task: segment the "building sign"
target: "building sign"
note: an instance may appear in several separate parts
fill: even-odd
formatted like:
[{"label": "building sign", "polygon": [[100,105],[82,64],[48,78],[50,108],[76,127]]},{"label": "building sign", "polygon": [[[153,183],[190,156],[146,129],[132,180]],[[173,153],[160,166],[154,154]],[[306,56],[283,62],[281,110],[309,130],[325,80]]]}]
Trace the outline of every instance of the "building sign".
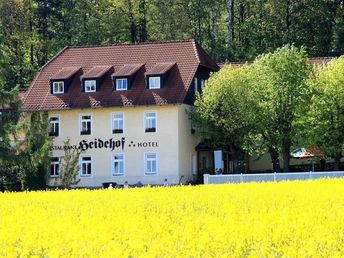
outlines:
[{"label": "building sign", "polygon": [[[95,139],[90,141],[88,140],[84,140],[80,141],[78,145],[73,145],[55,146],[55,145],[50,148],[51,151],[57,150],[74,149],[81,149],[82,151],[86,151],[90,149],[102,149],[104,148],[113,151],[116,149],[119,149],[124,150],[125,146],[125,141],[126,143],[125,137],[120,138],[122,139],[116,140],[112,138],[106,140],[102,139],[96,138]],[[136,142],[132,141],[126,146],[129,148],[137,148],[154,147],[158,147],[158,143],[156,142]]]}]

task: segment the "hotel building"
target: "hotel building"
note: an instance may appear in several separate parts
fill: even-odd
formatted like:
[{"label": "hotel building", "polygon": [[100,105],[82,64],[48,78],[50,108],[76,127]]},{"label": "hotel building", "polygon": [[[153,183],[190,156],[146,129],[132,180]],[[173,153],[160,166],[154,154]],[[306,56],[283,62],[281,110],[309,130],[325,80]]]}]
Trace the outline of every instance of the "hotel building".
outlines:
[{"label": "hotel building", "polygon": [[40,69],[24,97],[23,106],[25,112],[34,112],[47,111],[49,115],[49,135],[54,137],[51,153],[51,167],[49,183],[53,184],[60,174],[60,161],[64,153],[64,141],[71,139],[68,148],[78,148],[82,150],[80,157],[79,186],[90,187],[99,187],[105,182],[115,182],[122,185],[127,180],[131,185],[140,181],[144,184],[163,184],[165,178],[172,184],[184,183],[194,178],[202,167],[207,167],[213,162],[211,153],[196,151],[199,140],[193,132],[187,111],[193,103],[197,92],[202,90],[205,80],[209,78],[211,72],[218,71],[219,67],[195,41],[191,41],[101,46],[75,47],[66,47]]}]

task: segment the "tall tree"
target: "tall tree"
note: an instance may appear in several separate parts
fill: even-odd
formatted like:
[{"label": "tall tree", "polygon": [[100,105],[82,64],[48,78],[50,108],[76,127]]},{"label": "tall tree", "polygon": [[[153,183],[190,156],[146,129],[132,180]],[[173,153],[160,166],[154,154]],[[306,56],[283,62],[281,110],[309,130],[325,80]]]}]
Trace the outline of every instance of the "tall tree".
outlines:
[{"label": "tall tree", "polygon": [[344,144],[344,101],[344,56],[340,57],[340,58],[333,60],[327,65],[319,69],[316,78],[310,82],[314,93],[308,113],[304,120],[305,122],[305,130],[309,138],[309,142],[317,145],[322,151],[326,153],[328,157],[332,157],[335,161],[334,166],[334,170],[339,170],[340,160],[342,156]]},{"label": "tall tree", "polygon": [[264,142],[270,152],[272,159],[276,159],[277,153],[281,152],[283,157],[283,168],[284,172],[289,172],[290,150],[294,143],[298,132],[295,131],[294,124],[300,116],[304,115],[306,102],[310,92],[307,86],[306,81],[309,76],[311,69],[307,62],[307,55],[304,49],[300,50],[293,46],[287,45],[271,53],[263,55],[257,59],[253,67],[255,75],[255,82],[256,86],[253,88],[256,101],[259,105],[258,113],[256,115],[256,125],[264,140]]}]

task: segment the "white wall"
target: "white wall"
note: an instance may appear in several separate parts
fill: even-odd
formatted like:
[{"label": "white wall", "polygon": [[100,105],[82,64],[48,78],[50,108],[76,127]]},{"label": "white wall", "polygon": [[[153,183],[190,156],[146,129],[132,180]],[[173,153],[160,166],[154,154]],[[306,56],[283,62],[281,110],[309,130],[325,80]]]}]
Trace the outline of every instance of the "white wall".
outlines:
[{"label": "white wall", "polygon": [[[194,136],[190,133],[190,122],[185,111],[188,105],[171,105],[167,106],[149,106],[114,108],[88,109],[76,110],[68,110],[49,112],[50,116],[58,115],[60,118],[60,135],[54,139],[54,146],[63,146],[63,141],[70,137],[70,144],[79,146],[79,142],[83,140],[92,141],[96,139],[100,139],[104,141],[109,139],[120,140],[125,136],[125,141],[124,150],[117,148],[112,152],[109,148],[95,149],[89,149],[82,153],[91,155],[93,162],[93,172],[91,177],[82,177],[78,186],[101,186],[101,183],[110,181],[121,184],[125,181],[133,184],[140,180],[144,184],[162,184],[166,177],[171,184],[178,183],[181,175],[184,175],[185,179],[189,179],[191,172],[191,153],[195,153],[194,149],[197,143]],[[114,153],[123,153],[125,156],[125,176],[111,176],[111,158]],[[158,171],[157,175],[144,175],[144,154],[148,152],[155,152],[158,156]],[[124,127],[124,134],[112,134],[111,127],[111,114],[114,112],[123,112],[125,124]],[[144,132],[144,111],[157,111],[157,132],[151,133]],[[83,136],[79,135],[79,124],[80,114],[92,114],[92,134]],[[52,150],[52,156],[63,156],[64,150]],[[138,143],[144,143],[142,142],[151,143],[152,147],[146,146],[138,147]],[[50,180],[50,184],[53,184],[53,180]]]}]

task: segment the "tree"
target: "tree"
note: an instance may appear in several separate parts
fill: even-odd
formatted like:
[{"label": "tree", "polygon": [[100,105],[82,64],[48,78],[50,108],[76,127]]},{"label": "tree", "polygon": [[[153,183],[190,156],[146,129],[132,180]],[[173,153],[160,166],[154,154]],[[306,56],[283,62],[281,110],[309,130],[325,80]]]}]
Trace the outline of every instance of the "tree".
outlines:
[{"label": "tree", "polygon": [[73,185],[76,185],[81,180],[77,178],[80,168],[79,162],[79,158],[81,151],[80,149],[71,149],[70,146],[70,139],[67,139],[64,143],[64,155],[62,158],[60,165],[61,169],[60,170],[60,174],[61,172],[60,178],[61,186],[64,188],[69,188]]},{"label": "tree", "polygon": [[311,94],[307,85],[306,81],[310,74],[312,68],[307,63],[307,55],[304,49],[298,49],[293,46],[287,45],[271,53],[260,56],[252,67],[254,75],[255,86],[252,89],[254,93],[255,103],[259,104],[255,117],[255,124],[258,132],[261,136],[266,149],[270,152],[272,161],[278,159],[278,153],[282,152],[283,158],[283,168],[285,173],[289,171],[290,150],[300,133],[294,129],[295,122],[303,116],[307,107],[307,100]]},{"label": "tree", "polygon": [[207,82],[202,94],[198,95],[195,104],[195,108],[191,113],[191,118],[194,124],[204,141],[207,141],[212,144],[214,148],[230,149],[233,159],[236,160],[243,151],[251,154],[256,150],[252,143],[251,133],[254,127],[251,122],[253,119],[251,109],[254,105],[250,90],[252,83],[251,70],[249,66],[245,66],[238,68],[227,66],[217,73],[213,74]]},{"label": "tree", "polygon": [[52,139],[48,135],[48,115],[45,111],[44,113],[34,112],[27,118],[22,128],[24,132],[25,136],[25,144],[19,156],[19,161],[21,174],[20,179],[22,187],[22,190],[29,189],[31,190],[46,189],[46,181],[50,165],[50,159],[49,150],[52,143]]},{"label": "tree", "polygon": [[5,51],[1,33],[0,34],[0,191],[15,189],[18,182],[17,178],[18,176],[18,169],[16,155],[17,151],[15,139],[17,123],[18,123],[20,111],[20,102],[17,100],[18,88],[10,86],[7,80],[7,75],[9,63],[7,55]]},{"label": "tree", "polygon": [[335,159],[334,170],[339,170],[340,160],[342,156],[344,140],[344,76],[344,55],[339,58],[332,60],[329,64],[321,68],[314,79],[310,81],[314,93],[311,102],[310,108],[305,120],[308,126],[306,128],[309,141],[315,144],[330,157]]}]

